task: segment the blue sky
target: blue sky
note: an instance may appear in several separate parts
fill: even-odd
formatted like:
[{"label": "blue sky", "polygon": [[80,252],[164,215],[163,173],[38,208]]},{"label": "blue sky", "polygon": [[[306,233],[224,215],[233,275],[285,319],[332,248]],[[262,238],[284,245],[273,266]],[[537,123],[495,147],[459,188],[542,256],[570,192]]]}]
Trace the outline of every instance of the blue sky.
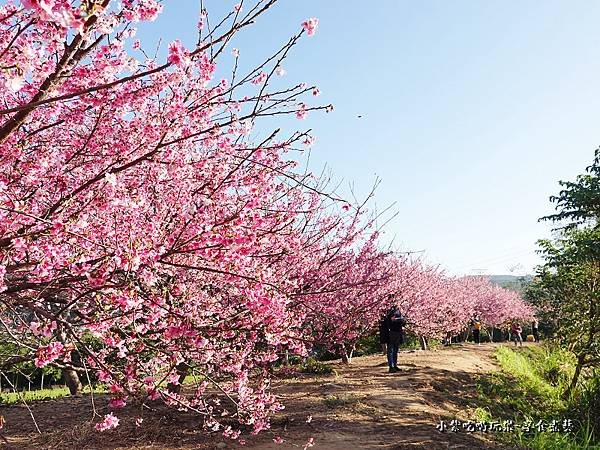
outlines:
[{"label": "blue sky", "polygon": [[[552,211],[547,197],[557,192],[559,179],[572,179],[592,162],[594,149],[600,144],[597,121],[600,98],[600,49],[600,2],[580,1],[413,1],[379,0],[367,3],[355,0],[283,0],[233,44],[240,49],[242,63],[249,66],[260,62],[299,29],[299,24],[308,17],[319,17],[320,25],[315,37],[303,39],[285,63],[287,83],[302,81],[320,86],[322,102],[336,105],[333,114],[311,114],[306,121],[283,121],[284,127],[312,128],[317,139],[310,159],[316,172],[326,163],[339,181],[353,185],[358,194],[368,192],[377,177],[382,179],[376,202],[378,210],[395,202],[396,218],[387,226],[384,239],[394,241],[400,250],[424,250],[427,261],[440,264],[452,273],[509,273],[509,267],[520,263],[529,273],[539,260],[535,253],[535,240],[550,236],[549,225],[537,223],[537,218]],[[142,26],[139,35],[146,47],[161,37],[165,43],[179,37],[190,47],[194,44],[198,2],[191,0],[166,0],[164,14],[154,23]],[[236,1],[210,0],[204,2],[213,18],[232,7]],[[220,62],[227,70],[233,59],[227,51]]]}]

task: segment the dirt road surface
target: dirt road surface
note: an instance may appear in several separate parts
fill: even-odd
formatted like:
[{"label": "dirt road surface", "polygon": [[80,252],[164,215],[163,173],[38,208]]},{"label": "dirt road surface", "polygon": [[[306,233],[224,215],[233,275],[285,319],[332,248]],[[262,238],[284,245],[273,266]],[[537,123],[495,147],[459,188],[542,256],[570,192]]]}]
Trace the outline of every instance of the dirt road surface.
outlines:
[{"label": "dirt road surface", "polygon": [[[216,436],[207,438],[200,432],[198,418],[184,413],[173,415],[151,415],[146,412],[144,421],[140,427],[134,426],[134,416],[140,416],[140,411],[126,411],[119,428],[102,433],[95,432],[90,421],[90,397],[68,398],[29,405],[42,433],[37,433],[29,412],[24,406],[4,407],[0,409],[7,422],[3,432],[14,449],[117,449],[303,449],[311,438],[315,449],[340,450],[345,449],[501,449],[485,433],[441,432],[435,427],[443,420],[447,422],[453,419],[465,421],[473,418],[472,412],[477,407],[475,381],[477,376],[497,369],[492,356],[495,345],[487,344],[481,346],[465,345],[437,350],[401,352],[399,359],[400,372],[389,374],[383,355],[355,358],[350,365],[333,364],[336,374],[327,376],[304,376],[273,381],[273,391],[287,407],[272,419],[272,429],[255,436],[246,437],[246,446]],[[102,409],[106,404],[106,399],[96,397],[96,407]],[[273,440],[284,440],[279,445]]]}]

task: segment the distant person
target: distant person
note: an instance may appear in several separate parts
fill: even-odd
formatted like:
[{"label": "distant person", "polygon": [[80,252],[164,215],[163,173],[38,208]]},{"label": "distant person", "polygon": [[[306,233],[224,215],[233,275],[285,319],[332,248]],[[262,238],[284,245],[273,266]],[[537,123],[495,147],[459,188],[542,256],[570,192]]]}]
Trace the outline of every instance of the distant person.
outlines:
[{"label": "distant person", "polygon": [[446,332],[446,335],[443,341],[443,344],[446,346],[450,346],[452,342],[452,333],[453,332],[450,331]]},{"label": "distant person", "polygon": [[522,329],[519,323],[515,322],[512,323],[511,330],[512,336],[514,340],[515,346],[517,346],[518,345],[522,347],[523,343],[522,337],[521,332],[522,334]]},{"label": "distant person", "polygon": [[472,329],[474,341],[479,347],[481,345],[480,341],[481,323],[479,319],[475,318],[472,323]]},{"label": "distant person", "polygon": [[403,343],[403,328],[405,324],[405,321],[400,311],[397,307],[392,307],[388,312],[385,322],[385,325],[389,334],[389,339],[387,345],[387,355],[389,370],[390,373],[394,373],[399,371],[397,364],[397,360],[399,345]]},{"label": "distant person", "polygon": [[539,341],[538,320],[535,317],[532,323],[532,333],[534,337],[534,341],[536,342],[540,342]]}]

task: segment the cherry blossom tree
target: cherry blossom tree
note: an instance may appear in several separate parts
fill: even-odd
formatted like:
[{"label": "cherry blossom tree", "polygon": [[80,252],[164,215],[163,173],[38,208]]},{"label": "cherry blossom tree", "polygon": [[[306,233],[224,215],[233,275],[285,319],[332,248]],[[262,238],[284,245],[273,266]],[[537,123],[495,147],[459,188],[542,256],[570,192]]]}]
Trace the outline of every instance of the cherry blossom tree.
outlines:
[{"label": "cherry blossom tree", "polygon": [[398,292],[398,305],[408,319],[409,326],[418,336],[431,337],[444,337],[447,333],[456,334],[468,327],[471,320],[476,317],[492,327],[513,319],[528,320],[534,315],[532,307],[523,300],[518,293],[493,285],[486,277],[449,277],[437,268],[424,265],[417,261],[412,263],[414,267],[409,273]]},{"label": "cherry blossom tree", "polygon": [[[212,29],[206,25],[207,11],[202,11],[198,26],[198,45],[187,50],[179,40],[169,43],[166,60],[148,56],[134,39],[136,22],[154,20],[163,8],[156,0],[97,1],[31,0],[0,6],[1,121],[0,126],[0,181],[1,315],[3,335],[24,350],[1,364],[3,368],[32,358],[39,368],[52,364],[71,374],[73,393],[81,390],[75,374],[93,370],[115,396],[110,406],[117,408],[135,400],[158,399],[205,416],[204,426],[236,438],[238,431],[221,425],[216,418],[230,416],[258,431],[267,426],[267,416],[280,407],[268,390],[268,366],[280,345],[299,345],[292,325],[297,319],[287,306],[297,283],[272,269],[279,257],[301,252],[300,223],[318,208],[318,182],[295,170],[296,162],[285,154],[312,143],[309,134],[297,131],[283,138],[278,129],[258,140],[249,136],[259,117],[289,114],[302,118],[312,111],[331,107],[310,106],[305,98],[317,92],[314,86],[299,85],[281,89],[271,89],[271,78],[303,34],[314,35],[318,20],[308,19],[292,39],[249,73],[238,74],[236,50],[230,79],[215,79],[217,57],[223,54],[234,34],[247,27],[276,3],[272,0],[240,3]],[[181,395],[176,388],[187,373],[201,377],[192,396]],[[98,428],[109,428],[119,423],[110,416]]]}]

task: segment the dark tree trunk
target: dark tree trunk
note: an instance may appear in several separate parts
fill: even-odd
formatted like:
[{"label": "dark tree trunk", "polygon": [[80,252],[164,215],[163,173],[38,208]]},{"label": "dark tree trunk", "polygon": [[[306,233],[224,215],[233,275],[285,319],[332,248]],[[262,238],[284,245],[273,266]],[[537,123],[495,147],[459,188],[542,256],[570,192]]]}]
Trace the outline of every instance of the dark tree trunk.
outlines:
[{"label": "dark tree trunk", "polygon": [[577,363],[573,377],[568,387],[562,395],[562,399],[568,399],[572,394],[576,386],[582,369],[585,361],[585,354],[579,355],[577,359]]},{"label": "dark tree trunk", "polygon": [[189,366],[184,362],[177,365],[176,368],[177,374],[179,375],[178,384],[174,384],[170,383],[167,386],[168,392],[177,394],[181,392],[182,385],[189,371]]}]

